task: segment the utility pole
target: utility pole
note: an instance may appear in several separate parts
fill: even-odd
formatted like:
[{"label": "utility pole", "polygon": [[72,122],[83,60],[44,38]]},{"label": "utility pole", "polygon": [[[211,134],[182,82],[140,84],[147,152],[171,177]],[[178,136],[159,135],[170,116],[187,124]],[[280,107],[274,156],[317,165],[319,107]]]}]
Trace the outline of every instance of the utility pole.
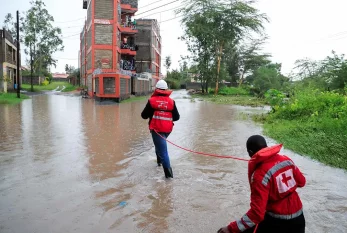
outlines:
[{"label": "utility pole", "polygon": [[17,76],[16,74],[17,78],[17,98],[20,98],[20,86],[21,88],[20,79],[20,50],[19,33],[19,11],[17,11],[17,23],[16,27],[17,35]]},{"label": "utility pole", "polygon": [[30,42],[30,59],[31,73],[31,92],[34,92],[33,87],[33,65],[32,50],[32,42]]}]

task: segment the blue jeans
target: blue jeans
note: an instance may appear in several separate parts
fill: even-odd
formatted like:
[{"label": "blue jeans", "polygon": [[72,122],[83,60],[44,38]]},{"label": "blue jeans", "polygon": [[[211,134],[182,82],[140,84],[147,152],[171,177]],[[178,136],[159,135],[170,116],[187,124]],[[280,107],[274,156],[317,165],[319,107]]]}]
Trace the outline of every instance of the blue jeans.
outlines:
[{"label": "blue jeans", "polygon": [[[157,132],[151,131],[153,141],[155,146],[155,150],[156,154],[160,159],[163,166],[163,168],[169,168],[171,167],[167,147],[167,142],[156,133]],[[171,133],[159,133],[162,137],[167,138],[170,134]]]}]

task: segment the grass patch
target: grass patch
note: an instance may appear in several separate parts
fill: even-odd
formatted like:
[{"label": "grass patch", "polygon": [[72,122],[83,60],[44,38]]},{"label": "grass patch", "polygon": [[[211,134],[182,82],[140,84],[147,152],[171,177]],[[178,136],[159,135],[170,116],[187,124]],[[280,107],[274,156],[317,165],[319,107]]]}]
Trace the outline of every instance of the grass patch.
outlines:
[{"label": "grass patch", "polygon": [[266,122],[264,125],[264,133],[270,137],[273,138],[279,142],[284,143],[285,147],[301,154],[306,155],[323,163],[339,168],[347,170],[347,157],[345,145],[347,141],[346,126],[336,127],[332,126],[334,122],[315,122],[295,120],[296,121],[282,120],[278,120],[273,122]]},{"label": "grass patch", "polygon": [[69,84],[64,85],[66,88],[61,92],[70,92],[74,91],[79,87],[77,86],[72,86],[74,85],[67,83]]},{"label": "grass patch", "polygon": [[141,101],[148,100],[149,96],[140,96],[136,97],[132,97],[128,99],[121,101],[121,103],[128,103],[137,101]]},{"label": "grass patch", "polygon": [[26,95],[20,94],[20,98],[17,98],[17,93],[0,93],[0,104],[17,104],[24,100],[24,99],[28,99],[30,98]]},{"label": "grass patch", "polygon": [[[241,96],[249,96],[250,94],[249,90],[243,88],[237,87],[223,87],[219,89],[218,92],[219,95],[224,95]],[[210,89],[209,92],[209,94],[214,94],[215,92],[215,90],[214,89]]]},{"label": "grass patch", "polygon": [[257,107],[266,105],[266,101],[263,99],[258,98],[250,96],[246,96],[220,95],[208,95],[194,94],[193,97],[196,98],[200,98],[204,100],[219,104],[229,104],[247,106]]},{"label": "grass patch", "polygon": [[347,132],[347,96],[331,92],[307,91],[296,93],[295,97],[284,103],[281,101],[279,105],[275,105],[270,113],[266,115],[259,115],[253,119],[257,121],[264,122],[264,133],[268,136],[284,144],[288,148],[296,152],[310,157],[331,166],[347,170],[347,156],[346,152]]},{"label": "grass patch", "polygon": [[[65,82],[53,82],[45,86],[43,85],[34,85],[34,92],[47,91],[51,91],[56,89],[59,87],[58,91],[59,89],[60,91],[63,87],[63,86],[67,87],[62,91],[65,92],[73,91],[77,88],[76,87],[69,83]],[[22,84],[22,89],[30,92],[31,90],[31,85],[29,84]]]}]

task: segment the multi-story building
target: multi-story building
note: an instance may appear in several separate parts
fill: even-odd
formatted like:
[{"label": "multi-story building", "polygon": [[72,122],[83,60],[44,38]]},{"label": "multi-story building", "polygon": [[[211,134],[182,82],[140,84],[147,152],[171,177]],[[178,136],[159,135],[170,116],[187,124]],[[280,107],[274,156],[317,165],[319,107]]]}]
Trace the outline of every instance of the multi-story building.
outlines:
[{"label": "multi-story building", "polygon": [[13,90],[17,85],[17,49],[16,42],[12,37],[10,33],[4,29],[0,30],[0,91],[4,91],[4,84],[3,79],[6,75],[7,80],[8,79],[12,81],[8,82],[7,83],[7,89],[9,90]]},{"label": "multi-story building", "polygon": [[138,46],[138,50],[136,58],[136,71],[139,73],[144,72],[148,72],[152,73],[152,77],[156,78],[158,79],[161,75],[161,42],[162,44],[160,33],[160,28],[157,20],[153,19],[138,19],[136,23],[137,25],[138,32],[135,37],[136,37],[136,43]]},{"label": "multi-story building", "polygon": [[[83,8],[87,10],[87,19],[80,36],[81,42],[81,75],[85,85],[87,86],[89,95],[100,97],[112,97],[117,91],[127,93],[130,88],[130,76],[135,70],[135,62],[136,50],[134,34],[138,33],[132,18],[137,11],[138,5],[137,0],[83,0]],[[120,80],[121,90],[117,89],[117,78]],[[112,75],[105,75],[106,74],[114,74]]]}]

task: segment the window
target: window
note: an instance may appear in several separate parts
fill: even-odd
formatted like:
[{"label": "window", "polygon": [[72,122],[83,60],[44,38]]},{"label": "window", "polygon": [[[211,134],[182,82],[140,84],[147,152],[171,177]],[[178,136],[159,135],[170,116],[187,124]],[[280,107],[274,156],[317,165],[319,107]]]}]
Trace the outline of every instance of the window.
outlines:
[{"label": "window", "polygon": [[12,52],[13,50],[13,61],[16,62],[16,50],[13,49]]},{"label": "window", "polygon": [[6,44],[6,47],[7,59],[10,59],[12,56],[12,47],[10,45]]}]

